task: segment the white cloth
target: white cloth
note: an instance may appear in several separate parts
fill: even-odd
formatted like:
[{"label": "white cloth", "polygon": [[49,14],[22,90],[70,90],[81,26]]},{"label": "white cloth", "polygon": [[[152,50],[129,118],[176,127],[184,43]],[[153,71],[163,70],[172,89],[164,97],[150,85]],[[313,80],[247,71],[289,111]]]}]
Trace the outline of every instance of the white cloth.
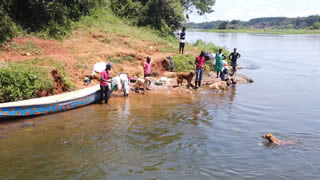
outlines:
[{"label": "white cloth", "polygon": [[102,71],[106,69],[106,64],[108,63],[103,62],[99,62],[95,64],[94,63],[93,70],[95,72],[101,73]]},{"label": "white cloth", "polygon": [[122,88],[122,90],[126,93],[124,94],[128,95],[130,91],[129,81],[127,75],[123,73],[120,73],[119,77],[121,82]]}]

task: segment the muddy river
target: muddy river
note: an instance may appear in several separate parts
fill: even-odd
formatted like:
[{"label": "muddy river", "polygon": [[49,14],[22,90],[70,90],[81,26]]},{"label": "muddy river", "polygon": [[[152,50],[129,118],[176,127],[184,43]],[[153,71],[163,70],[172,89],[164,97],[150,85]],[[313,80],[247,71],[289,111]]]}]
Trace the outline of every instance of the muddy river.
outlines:
[{"label": "muddy river", "polygon": [[[0,179],[164,179],[274,179],[307,180],[320,178],[320,95],[320,70],[320,35],[266,35],[244,34],[225,34],[194,32],[187,32],[187,40],[191,42],[202,39],[230,49],[237,47],[242,56],[238,64],[245,68],[239,72],[245,74],[254,79],[255,83],[248,85],[238,85],[225,93],[217,94],[206,90],[195,96],[181,96],[156,94],[138,95],[127,98],[117,97],[110,100],[110,105],[95,104],[80,109],[23,120],[0,124]],[[295,140],[297,145],[275,146],[265,143],[260,136],[266,133],[271,133],[284,140]]]}]

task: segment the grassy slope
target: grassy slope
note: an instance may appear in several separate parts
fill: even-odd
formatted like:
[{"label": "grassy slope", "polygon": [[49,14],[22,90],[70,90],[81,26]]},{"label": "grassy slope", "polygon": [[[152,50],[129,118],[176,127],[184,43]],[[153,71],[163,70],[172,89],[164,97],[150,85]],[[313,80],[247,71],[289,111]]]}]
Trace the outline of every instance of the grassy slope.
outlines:
[{"label": "grassy slope", "polygon": [[298,29],[229,29],[223,30],[214,29],[210,30],[201,30],[199,31],[205,32],[209,32],[226,33],[249,33],[266,34],[320,34],[320,30],[316,30]]}]

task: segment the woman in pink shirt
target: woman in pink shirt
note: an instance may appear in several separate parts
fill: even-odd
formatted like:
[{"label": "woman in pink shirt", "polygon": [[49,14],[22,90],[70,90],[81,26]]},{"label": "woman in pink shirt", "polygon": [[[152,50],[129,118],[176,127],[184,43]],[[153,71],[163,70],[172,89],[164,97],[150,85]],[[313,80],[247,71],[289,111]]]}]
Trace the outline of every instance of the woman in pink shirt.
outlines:
[{"label": "woman in pink shirt", "polygon": [[109,72],[111,70],[112,66],[110,63],[108,63],[105,70],[101,72],[100,77],[100,104],[102,104],[103,98],[104,97],[106,105],[107,103],[108,105],[108,101],[110,97],[110,90],[108,86]]},{"label": "woman in pink shirt", "polygon": [[152,68],[151,59],[148,55],[147,60],[148,61],[144,62],[144,79],[149,81],[148,85],[147,90],[150,90],[149,85],[150,87],[151,81],[146,77],[151,77],[152,72]]}]

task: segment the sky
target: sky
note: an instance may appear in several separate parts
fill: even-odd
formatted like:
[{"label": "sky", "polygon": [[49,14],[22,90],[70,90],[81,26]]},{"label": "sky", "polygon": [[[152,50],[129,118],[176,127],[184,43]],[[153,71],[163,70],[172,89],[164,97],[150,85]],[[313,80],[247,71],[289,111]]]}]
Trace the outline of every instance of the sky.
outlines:
[{"label": "sky", "polygon": [[315,15],[317,14],[320,15],[320,0],[216,0],[216,3],[214,7],[215,12],[202,16],[193,13],[189,15],[190,22],[201,22],[219,20],[232,20],[234,19],[247,21],[253,18],[264,17],[293,17]]}]

